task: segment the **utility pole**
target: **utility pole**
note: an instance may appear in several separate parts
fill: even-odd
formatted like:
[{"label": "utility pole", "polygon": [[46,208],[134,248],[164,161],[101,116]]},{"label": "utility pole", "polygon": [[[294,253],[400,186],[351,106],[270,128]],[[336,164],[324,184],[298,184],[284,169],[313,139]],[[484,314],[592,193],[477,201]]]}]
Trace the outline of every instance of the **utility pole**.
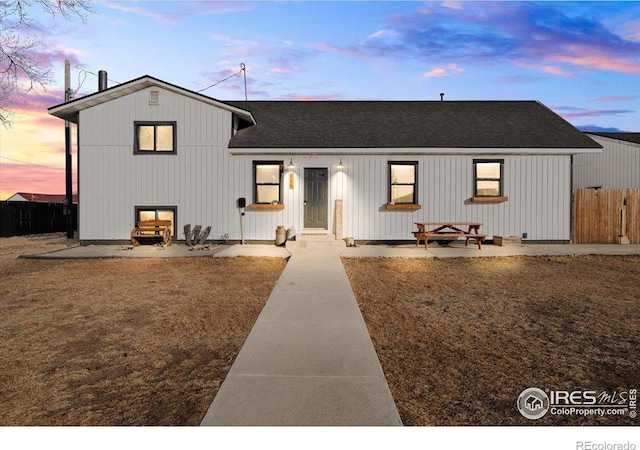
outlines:
[{"label": "utility pole", "polygon": [[[65,155],[66,159],[65,164],[66,186],[66,223],[67,239],[73,239],[74,232],[73,227],[73,218],[72,211],[73,205],[72,182],[72,176],[71,133],[69,121],[65,120]],[[69,60],[65,60],[65,90],[64,88],[65,103],[71,100],[70,75],[70,64]]]},{"label": "utility pole", "polygon": [[245,101],[247,101],[247,89],[246,70],[246,65],[243,63],[240,64],[241,70],[243,72],[244,84]]}]

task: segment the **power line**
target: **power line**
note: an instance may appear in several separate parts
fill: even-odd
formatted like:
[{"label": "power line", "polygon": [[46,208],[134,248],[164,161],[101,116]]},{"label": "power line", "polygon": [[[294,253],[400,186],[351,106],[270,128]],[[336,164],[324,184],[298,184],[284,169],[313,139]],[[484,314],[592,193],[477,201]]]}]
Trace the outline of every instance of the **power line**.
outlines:
[{"label": "power line", "polygon": [[56,170],[65,170],[65,168],[56,167],[38,164],[20,160],[15,159],[3,156],[0,155],[0,158],[14,162],[29,165]]},{"label": "power line", "polygon": [[[84,69],[80,69],[80,67],[76,66],[76,68],[81,70],[78,73],[78,87],[74,90],[72,90],[71,95],[72,99],[78,93],[86,79],[88,74],[95,75],[93,76],[99,77],[99,75],[93,72]],[[108,78],[109,81],[116,84],[122,84],[119,82]],[[82,80],[81,81],[81,76],[83,76]]]},{"label": "power line", "polygon": [[246,76],[246,67],[244,63],[240,63],[240,71],[237,72],[230,75],[225,78],[202,89],[196,92],[200,93],[217,85],[235,76],[239,76],[244,73],[244,78],[245,96],[245,100],[247,100]]}]

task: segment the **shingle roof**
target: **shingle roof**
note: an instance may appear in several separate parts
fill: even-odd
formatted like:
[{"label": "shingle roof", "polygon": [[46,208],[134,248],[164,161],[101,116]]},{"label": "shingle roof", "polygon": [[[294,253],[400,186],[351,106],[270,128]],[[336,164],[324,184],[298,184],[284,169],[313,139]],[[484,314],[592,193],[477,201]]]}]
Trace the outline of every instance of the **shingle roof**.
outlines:
[{"label": "shingle roof", "polygon": [[[66,196],[65,194],[46,194],[34,193],[18,192],[12,196],[8,199],[18,196],[23,198],[30,202],[47,203],[61,203],[65,200]],[[72,202],[77,204],[78,198],[78,194],[72,194]]]},{"label": "shingle roof", "polygon": [[598,144],[539,102],[533,101],[294,101],[225,101],[225,103],[251,112],[256,121],[255,125],[239,130],[230,141],[229,148],[515,148],[602,148]]},{"label": "shingle roof", "polygon": [[640,144],[640,133],[613,132],[586,132],[589,134],[626,141],[628,142]]}]

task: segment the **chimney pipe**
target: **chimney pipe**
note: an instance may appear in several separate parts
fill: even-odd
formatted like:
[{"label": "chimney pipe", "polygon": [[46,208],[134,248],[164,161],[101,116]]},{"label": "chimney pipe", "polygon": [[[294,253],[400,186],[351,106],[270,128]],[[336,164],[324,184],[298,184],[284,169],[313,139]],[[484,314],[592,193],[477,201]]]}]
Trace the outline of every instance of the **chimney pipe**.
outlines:
[{"label": "chimney pipe", "polygon": [[107,72],[103,70],[100,70],[98,74],[98,91],[101,92],[107,89]]},{"label": "chimney pipe", "polygon": [[443,101],[445,93],[440,93],[441,101]]}]

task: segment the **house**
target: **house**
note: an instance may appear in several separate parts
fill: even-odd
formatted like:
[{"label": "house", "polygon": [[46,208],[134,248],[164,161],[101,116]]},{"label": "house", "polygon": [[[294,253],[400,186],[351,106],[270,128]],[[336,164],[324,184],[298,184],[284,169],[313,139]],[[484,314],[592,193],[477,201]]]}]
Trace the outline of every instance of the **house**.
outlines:
[{"label": "house", "polygon": [[539,398],[533,395],[530,395],[525,401],[525,406],[531,411],[537,411],[544,408],[544,406],[543,401]]},{"label": "house", "polygon": [[622,133],[588,132],[587,135],[603,147],[603,153],[575,155],[573,159],[573,168],[574,188],[579,189],[589,188],[618,189],[640,188],[640,133]]},{"label": "house", "polygon": [[[18,192],[6,199],[6,201],[13,202],[26,202],[49,203],[61,203],[65,200],[66,196],[63,194],[44,194],[34,193]],[[77,203],[77,194],[73,194],[72,199],[73,203]]]},{"label": "house", "polygon": [[481,232],[490,235],[527,235],[529,240],[568,242],[571,236],[571,155],[601,152],[601,146],[537,101],[220,101],[149,76],[142,77],[48,109],[50,114],[78,124],[79,236],[81,241],[127,240],[136,221],[147,217],[173,220],[175,238],[182,239],[181,228],[186,224],[210,225],[212,238],[227,234],[232,241],[241,239],[239,199],[247,199],[243,236],[248,241],[273,241],[276,226],[333,233],[340,224],[344,235],[365,241],[411,241],[415,222],[444,221],[471,221],[483,223]]}]

